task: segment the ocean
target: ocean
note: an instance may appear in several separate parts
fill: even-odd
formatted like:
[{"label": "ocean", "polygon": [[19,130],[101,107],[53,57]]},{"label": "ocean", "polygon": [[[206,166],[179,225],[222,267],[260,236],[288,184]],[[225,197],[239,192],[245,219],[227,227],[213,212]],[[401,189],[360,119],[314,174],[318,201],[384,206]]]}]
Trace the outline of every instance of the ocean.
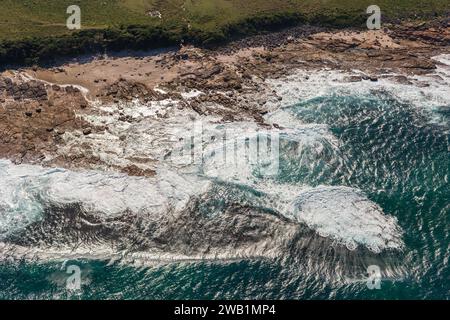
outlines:
[{"label": "ocean", "polygon": [[[399,84],[381,78],[377,81],[343,82],[345,74],[331,70],[304,72],[269,82],[283,99],[283,106],[265,116],[267,120],[278,124],[281,130],[253,133],[251,123],[232,124],[229,130],[251,142],[269,136],[272,151],[277,150],[276,167],[266,171],[273,163],[224,162],[220,158],[224,149],[217,139],[200,139],[207,152],[200,164],[180,165],[180,158],[172,156],[153,179],[134,178],[112,173],[74,171],[16,164],[0,159],[0,299],[450,299],[450,189],[449,185],[450,151],[450,57],[436,57],[449,65],[438,68],[434,77],[416,76],[412,84]],[[81,274],[79,288],[67,290],[68,266],[76,266]],[[223,127],[204,120],[202,135],[216,137]],[[376,289],[368,270],[375,266],[380,272]]]}]

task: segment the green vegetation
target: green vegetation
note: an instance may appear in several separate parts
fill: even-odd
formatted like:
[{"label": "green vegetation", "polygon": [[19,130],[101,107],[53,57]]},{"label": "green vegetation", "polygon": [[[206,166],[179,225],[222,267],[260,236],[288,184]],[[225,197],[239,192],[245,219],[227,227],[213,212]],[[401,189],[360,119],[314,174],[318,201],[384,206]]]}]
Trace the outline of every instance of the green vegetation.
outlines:
[{"label": "green vegetation", "polygon": [[[160,47],[178,43],[181,39],[202,44],[216,43],[234,37],[291,25],[306,23],[335,26],[363,26],[366,18],[365,9],[372,4],[373,0],[175,0],[0,0],[0,63],[36,63],[56,56],[73,55],[107,49],[140,48]],[[448,14],[450,10],[449,0],[376,0],[386,18],[419,19],[431,16]],[[67,18],[66,7],[74,4],[79,5],[82,11],[82,31],[71,31],[66,28],[65,23]],[[162,19],[148,15],[152,11],[161,11]]]}]

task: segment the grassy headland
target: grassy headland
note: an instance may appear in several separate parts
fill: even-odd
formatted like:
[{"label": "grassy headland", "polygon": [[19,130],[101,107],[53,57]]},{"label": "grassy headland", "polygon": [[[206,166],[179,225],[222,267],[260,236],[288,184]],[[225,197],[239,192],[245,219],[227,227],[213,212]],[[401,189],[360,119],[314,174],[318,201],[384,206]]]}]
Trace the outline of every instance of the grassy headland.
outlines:
[{"label": "grassy headland", "polygon": [[[0,64],[20,63],[31,64],[57,57],[105,50],[142,49],[166,46],[179,43],[181,39],[199,44],[208,44],[221,42],[237,36],[248,35],[267,30],[306,23],[339,27],[350,26],[354,27],[363,26],[367,17],[364,10],[373,3],[371,0],[187,0],[0,0]],[[436,16],[445,16],[450,10],[449,0],[379,0],[375,2],[382,10],[383,16],[390,19],[411,19],[418,20]],[[71,31],[67,29],[65,23],[68,16],[66,12],[67,7],[74,4],[79,5],[82,11],[82,31]],[[160,11],[162,18],[152,17],[148,14],[153,11]]]}]

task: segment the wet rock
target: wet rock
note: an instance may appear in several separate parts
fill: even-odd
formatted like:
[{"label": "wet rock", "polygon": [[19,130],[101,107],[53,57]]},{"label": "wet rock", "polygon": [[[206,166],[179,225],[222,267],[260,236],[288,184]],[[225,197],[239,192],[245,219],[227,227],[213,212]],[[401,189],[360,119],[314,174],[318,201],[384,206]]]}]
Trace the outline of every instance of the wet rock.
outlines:
[{"label": "wet rock", "polygon": [[84,135],[86,136],[91,134],[92,133],[92,129],[90,128],[86,128],[84,129],[83,130],[83,135]]},{"label": "wet rock", "polygon": [[222,71],[222,67],[219,65],[214,65],[206,67],[206,69],[196,74],[198,76],[202,78],[203,79],[209,79],[218,74]]},{"label": "wet rock", "polygon": [[148,169],[144,169],[140,168],[135,165],[130,165],[121,169],[120,171],[129,175],[130,176],[144,176],[151,177],[156,175],[156,173],[154,170]]},{"label": "wet rock", "polygon": [[188,60],[189,58],[189,54],[185,53],[181,54],[178,56],[180,60]]},{"label": "wet rock", "polygon": [[44,84],[40,82],[33,80],[28,82],[13,82],[11,79],[7,78],[1,82],[0,86],[0,90],[6,90],[8,96],[12,96],[14,100],[19,101],[17,100],[22,100],[26,99],[42,101],[47,99],[47,92]]},{"label": "wet rock", "polygon": [[411,81],[410,82],[406,76],[398,75],[394,77],[393,76],[393,80],[398,83],[403,84],[409,85],[412,84]]},{"label": "wet rock", "polygon": [[108,98],[112,99],[114,101],[130,101],[135,98],[142,99],[140,100],[157,98],[159,96],[156,92],[149,88],[144,84],[139,82],[128,80],[122,78],[105,88],[102,93],[102,96]]},{"label": "wet rock", "polygon": [[352,75],[353,76],[346,77],[345,76],[344,81],[349,82],[359,82],[363,80],[362,76]]},{"label": "wet rock", "polygon": [[435,63],[430,60],[426,59],[412,59],[402,65],[403,68],[412,68],[428,70],[436,69],[436,67]]},{"label": "wet rock", "polygon": [[66,93],[73,94],[79,93],[81,91],[77,88],[72,86],[69,86],[65,87],[65,89]]}]

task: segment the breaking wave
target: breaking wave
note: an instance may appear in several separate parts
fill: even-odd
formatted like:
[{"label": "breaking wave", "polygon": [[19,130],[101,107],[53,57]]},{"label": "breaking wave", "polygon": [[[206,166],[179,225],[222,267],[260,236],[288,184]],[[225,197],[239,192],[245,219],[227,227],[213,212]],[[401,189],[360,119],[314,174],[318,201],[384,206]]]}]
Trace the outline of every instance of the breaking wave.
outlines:
[{"label": "breaking wave", "polygon": [[[432,162],[444,148],[448,119],[442,111],[449,106],[447,57],[435,58],[442,63],[434,77],[424,76],[409,79],[411,84],[394,83],[388,78],[380,78],[378,82],[346,83],[346,74],[328,70],[305,74],[299,73],[286,79],[270,81],[271,85],[283,99],[284,105],[265,115],[266,121],[278,124],[277,128],[261,128],[251,122],[220,123],[220,119],[208,116],[201,117],[202,127],[198,132],[187,119],[199,119],[195,113],[177,108],[177,102],[169,100],[143,105],[136,102],[119,106],[97,106],[100,114],[80,115],[93,124],[108,125],[108,132],[85,136],[69,132],[62,137],[67,143],[59,152],[68,153],[87,143],[103,162],[112,165],[128,165],[136,159],[146,159],[141,164],[155,170],[155,177],[133,177],[122,174],[86,170],[76,171],[28,165],[15,165],[6,160],[0,160],[0,228],[1,258],[64,259],[78,257],[97,259],[117,259],[123,263],[136,265],[165,261],[222,260],[265,258],[296,261],[300,270],[314,270],[332,277],[338,269],[343,272],[364,272],[366,266],[372,264],[383,265],[390,276],[403,273],[402,258],[405,248],[402,220],[390,215],[392,210],[376,203],[385,195],[393,196],[415,189],[414,172],[408,171],[408,166],[422,165],[433,170]],[[263,141],[267,157],[252,160],[251,151],[261,151],[261,145],[252,150],[252,141]],[[195,140],[200,141],[202,152],[199,162],[189,146]],[[427,144],[437,148],[435,153],[426,153],[420,147]],[[232,133],[232,139],[223,139],[224,129]],[[117,121],[123,114],[135,121]],[[233,150],[233,161],[229,161],[227,150]],[[398,148],[399,138],[403,139],[404,148]]]},{"label": "breaking wave", "polygon": [[378,253],[387,248],[394,249],[401,249],[403,245],[401,238],[402,231],[399,227],[395,218],[384,215],[382,209],[377,205],[368,199],[361,191],[346,187],[329,187],[323,186],[302,192],[294,203],[295,207],[293,211],[294,216],[324,237],[331,237],[343,242],[350,250],[355,250],[359,244],[364,245],[372,251]]},{"label": "breaking wave", "polygon": [[[130,177],[126,175],[91,171],[73,171],[61,169],[50,169],[28,165],[15,165],[5,160],[0,161],[1,207],[1,239],[3,243],[3,258],[23,255],[39,259],[66,259],[77,255],[81,257],[118,259],[136,264],[137,262],[210,259],[284,258],[291,253],[290,258],[303,260],[297,253],[316,239],[323,238],[330,240],[322,242],[323,247],[315,247],[315,259],[331,246],[344,248],[332,255],[344,256],[360,247],[367,250],[367,256],[394,249],[401,249],[401,231],[394,219],[385,217],[380,208],[362,195],[359,190],[320,187],[312,189],[301,184],[287,184],[280,182],[277,176],[264,179],[250,166],[227,168],[216,167],[219,163],[208,158],[200,174],[183,174],[161,168],[153,178]],[[317,158],[326,147],[335,150],[335,146],[313,129],[308,135],[301,130],[295,134],[286,132],[281,143],[287,151],[281,157],[282,162],[291,157],[303,157],[309,152],[312,158]],[[211,158],[220,157],[221,153],[210,153]],[[304,198],[309,194],[323,195]],[[292,143],[297,145],[292,152]],[[216,168],[211,175],[211,167]]]},{"label": "breaking wave", "polygon": [[[348,73],[334,70],[325,69],[312,72],[300,70],[293,74],[281,79],[266,81],[276,91],[278,95],[283,97],[283,108],[302,102],[319,100],[331,96],[369,98],[383,95],[403,104],[413,107],[420,112],[427,114],[428,122],[448,125],[448,111],[450,107],[450,64],[449,54],[443,54],[432,58],[439,63],[435,71],[427,75],[406,76],[397,74],[383,74],[375,82],[370,80],[368,75],[358,70],[354,70]],[[279,113],[267,115],[268,119],[275,122],[281,118]],[[356,76],[368,79],[355,82],[346,80],[352,76]],[[283,121],[290,117],[281,112]],[[316,107],[320,108],[320,104]]]}]

